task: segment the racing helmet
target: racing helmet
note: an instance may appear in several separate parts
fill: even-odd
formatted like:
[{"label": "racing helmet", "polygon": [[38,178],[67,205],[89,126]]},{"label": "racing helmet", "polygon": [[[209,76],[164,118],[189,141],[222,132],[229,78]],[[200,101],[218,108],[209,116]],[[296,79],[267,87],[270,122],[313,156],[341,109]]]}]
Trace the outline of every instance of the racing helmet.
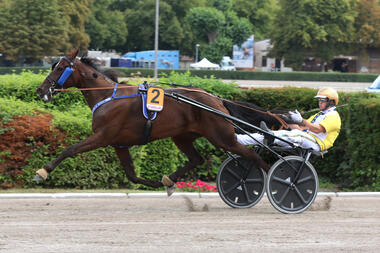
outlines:
[{"label": "racing helmet", "polygon": [[[315,98],[327,98],[329,103],[329,104],[334,105],[338,105],[339,99],[338,94],[336,90],[332,88],[321,88],[318,92]],[[330,103],[333,101],[334,101],[334,103]]]}]

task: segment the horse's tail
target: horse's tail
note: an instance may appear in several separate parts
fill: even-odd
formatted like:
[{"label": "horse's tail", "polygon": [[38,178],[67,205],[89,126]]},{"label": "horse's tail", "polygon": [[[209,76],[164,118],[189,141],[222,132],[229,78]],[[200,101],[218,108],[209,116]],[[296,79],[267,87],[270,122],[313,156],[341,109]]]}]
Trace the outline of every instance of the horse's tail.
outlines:
[{"label": "horse's tail", "polygon": [[237,101],[223,100],[223,104],[227,109],[231,115],[256,126],[259,126],[261,121],[265,121],[270,127],[274,127],[278,128],[279,127],[288,128],[287,124],[288,118],[286,115],[288,111],[284,109],[276,109],[271,112],[251,103],[241,101]]}]

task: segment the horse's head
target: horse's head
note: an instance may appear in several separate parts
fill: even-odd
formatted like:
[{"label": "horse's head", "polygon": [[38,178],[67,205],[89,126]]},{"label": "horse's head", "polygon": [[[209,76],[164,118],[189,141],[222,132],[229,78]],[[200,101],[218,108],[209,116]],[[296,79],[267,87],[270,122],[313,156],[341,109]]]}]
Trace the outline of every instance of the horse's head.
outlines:
[{"label": "horse's head", "polygon": [[79,73],[75,73],[76,57],[78,53],[78,49],[76,49],[68,56],[63,57],[57,64],[53,64],[51,72],[37,89],[37,92],[40,97],[41,98],[46,101],[50,101],[55,93],[57,88],[67,88],[71,87],[75,85],[75,80],[79,80],[74,76]]}]

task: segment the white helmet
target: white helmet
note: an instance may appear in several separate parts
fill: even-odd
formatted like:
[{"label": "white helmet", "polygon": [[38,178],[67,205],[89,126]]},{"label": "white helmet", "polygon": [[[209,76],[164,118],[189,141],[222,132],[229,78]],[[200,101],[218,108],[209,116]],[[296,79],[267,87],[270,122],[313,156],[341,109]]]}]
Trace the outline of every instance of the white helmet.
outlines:
[{"label": "white helmet", "polygon": [[338,105],[339,99],[339,98],[338,94],[336,90],[332,88],[324,88],[320,89],[315,97],[316,98],[328,98],[328,102],[334,101],[334,105]]}]

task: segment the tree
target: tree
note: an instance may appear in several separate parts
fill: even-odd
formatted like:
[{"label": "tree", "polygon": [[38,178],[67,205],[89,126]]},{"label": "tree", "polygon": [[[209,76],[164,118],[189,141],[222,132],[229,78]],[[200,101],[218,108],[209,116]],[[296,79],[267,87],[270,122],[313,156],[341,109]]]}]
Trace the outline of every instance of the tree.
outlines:
[{"label": "tree", "polygon": [[273,21],[275,14],[279,9],[278,0],[235,0],[233,5],[232,10],[236,12],[237,16],[247,18],[253,26],[253,34],[255,35],[255,39],[267,39],[269,35],[268,32],[270,28],[270,25]]},{"label": "tree", "polygon": [[[129,51],[153,50],[155,31],[155,0],[144,0],[138,2],[130,9],[126,9],[125,14],[125,18],[128,29],[127,43],[125,49]],[[159,19],[159,49],[163,50],[178,49],[184,37],[183,30],[179,21],[169,4],[164,1],[160,1],[159,12],[160,12]]]},{"label": "tree", "polygon": [[212,6],[219,10],[223,12],[227,12],[228,11],[232,8],[233,4],[233,0],[213,0],[212,2]]},{"label": "tree", "polygon": [[353,26],[355,14],[352,7],[354,1],[348,0],[326,0],[322,1],[300,0],[284,0],[280,2],[281,7],[275,19],[270,34],[271,42],[273,46],[269,54],[277,58],[285,58],[287,64],[298,70],[305,57],[310,56],[315,56],[320,58],[325,61],[329,61],[333,56],[338,55],[346,50],[354,35],[354,31]]},{"label": "tree", "polygon": [[113,0],[111,4],[109,5],[109,9],[112,10],[117,10],[123,12],[127,9],[131,8],[132,5],[133,7],[136,3],[137,2],[142,0]]},{"label": "tree", "polygon": [[88,35],[85,31],[85,24],[90,14],[89,4],[94,0],[78,0],[74,1],[70,0],[61,0],[59,2],[60,10],[62,14],[61,16],[67,20],[68,28],[67,26],[68,32],[68,42],[69,44],[65,51],[69,51],[73,48],[79,48],[83,50],[87,50],[90,39]]},{"label": "tree", "polygon": [[206,5],[206,1],[208,0],[197,0],[187,1],[169,0],[160,0],[160,2],[163,1],[170,5],[177,18],[182,25],[186,16],[189,12],[191,8],[200,7],[205,7]]},{"label": "tree", "polygon": [[[234,11],[231,10],[232,4],[232,0],[215,0],[211,2],[212,7],[202,7],[192,8],[186,18],[187,23],[190,25],[194,33],[198,43],[202,44],[202,48],[201,52],[202,56],[207,56],[217,62],[221,60],[224,55],[231,55],[233,44],[242,44],[252,33],[252,24],[245,18],[239,18]],[[222,43],[225,43],[223,47]]]},{"label": "tree", "polygon": [[201,51],[201,58],[206,58],[213,62],[215,62],[219,63],[221,60],[223,56],[230,55],[233,45],[233,43],[231,39],[226,37],[218,37],[213,43],[206,45],[205,45]]},{"label": "tree", "polygon": [[378,0],[360,0],[357,5],[355,9],[357,11],[358,15],[355,20],[354,26],[355,28],[355,44],[361,48],[374,47],[380,47],[380,32],[379,34],[380,26],[380,6]]},{"label": "tree", "polygon": [[19,1],[4,2],[0,3],[2,5],[0,9],[2,19],[0,23],[0,51],[10,60],[16,61],[24,59],[27,63],[31,63],[48,55],[57,55],[60,51],[68,46],[68,39],[67,20],[63,18],[56,0],[47,1],[43,0],[35,0],[32,5],[29,0],[17,0]]},{"label": "tree", "polygon": [[[178,47],[182,55],[193,55],[196,42],[194,35],[190,26],[186,23],[185,19],[191,8],[198,7],[205,7],[208,0],[196,0],[188,1],[168,0],[159,0],[164,1],[170,5],[172,10],[175,14],[182,29],[182,33],[183,37]],[[167,39],[171,39],[169,34]]]},{"label": "tree", "polygon": [[108,7],[115,1],[113,0],[94,0],[94,2],[90,5],[91,13],[89,20],[86,24],[86,32],[90,37],[90,48],[95,49],[110,50],[114,49],[118,51],[122,51],[127,38],[128,32],[127,26],[125,22],[123,12],[116,10],[112,10]]},{"label": "tree", "polygon": [[226,22],[224,26],[224,30],[223,34],[228,38],[232,40],[233,44],[241,45],[252,33],[252,25],[247,18],[239,18],[236,14],[236,13],[232,11],[228,11],[225,15]]},{"label": "tree", "polygon": [[352,50],[357,52],[359,55],[358,63],[359,61],[359,66],[368,66],[368,61],[369,59],[367,53],[368,48],[380,48],[380,36],[379,32],[380,26],[380,6],[378,0],[360,0],[357,4],[355,8],[358,15],[355,20],[354,26],[355,28],[355,35],[352,41]]},{"label": "tree", "polygon": [[200,7],[196,7],[191,9],[186,19],[192,28],[194,32],[196,37],[200,40],[205,40],[207,35],[208,43],[212,43],[216,40],[219,30],[221,30],[225,23],[225,17],[223,13],[215,8],[208,7],[204,8]]},{"label": "tree", "polygon": [[184,37],[183,30],[177,18],[177,17],[174,16],[169,19],[167,24],[162,24],[162,29],[160,29],[162,35],[160,37],[160,43],[161,47],[166,49],[177,48],[179,47]]}]

